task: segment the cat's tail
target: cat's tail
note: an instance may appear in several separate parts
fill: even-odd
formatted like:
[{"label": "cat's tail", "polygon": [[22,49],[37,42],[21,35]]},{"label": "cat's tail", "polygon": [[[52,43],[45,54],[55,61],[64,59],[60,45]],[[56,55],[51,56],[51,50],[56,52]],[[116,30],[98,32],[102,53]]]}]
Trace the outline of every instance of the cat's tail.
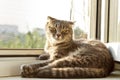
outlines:
[{"label": "cat's tail", "polygon": [[103,69],[99,68],[82,68],[76,67],[74,68],[57,68],[47,69],[37,74],[37,77],[50,78],[100,78],[108,76],[109,73],[106,73],[108,72]]}]

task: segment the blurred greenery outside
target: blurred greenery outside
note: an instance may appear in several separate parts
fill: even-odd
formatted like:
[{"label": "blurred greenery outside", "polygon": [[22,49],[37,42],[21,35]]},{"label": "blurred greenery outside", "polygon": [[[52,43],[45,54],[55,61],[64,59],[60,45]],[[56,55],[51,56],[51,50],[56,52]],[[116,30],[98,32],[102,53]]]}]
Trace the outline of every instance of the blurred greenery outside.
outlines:
[{"label": "blurred greenery outside", "polygon": [[[44,29],[36,28],[31,32],[23,33],[19,33],[19,35],[18,35],[11,33],[3,33],[9,36],[11,36],[13,37],[6,40],[4,40],[0,38],[0,47],[1,49],[5,48],[9,49],[7,48],[16,49],[37,49],[44,48],[46,38],[45,37],[45,32],[42,30]],[[83,34],[87,34],[85,32],[78,27],[77,26],[74,30],[75,39],[80,39],[82,37],[84,37],[80,35]]]}]

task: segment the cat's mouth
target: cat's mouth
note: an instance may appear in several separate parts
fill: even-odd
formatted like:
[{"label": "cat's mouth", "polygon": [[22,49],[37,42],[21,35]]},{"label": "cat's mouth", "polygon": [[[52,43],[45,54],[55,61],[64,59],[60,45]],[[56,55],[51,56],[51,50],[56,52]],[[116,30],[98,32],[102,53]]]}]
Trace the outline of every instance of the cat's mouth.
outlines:
[{"label": "cat's mouth", "polygon": [[55,36],[55,39],[58,40],[62,40],[63,39],[62,36]]}]

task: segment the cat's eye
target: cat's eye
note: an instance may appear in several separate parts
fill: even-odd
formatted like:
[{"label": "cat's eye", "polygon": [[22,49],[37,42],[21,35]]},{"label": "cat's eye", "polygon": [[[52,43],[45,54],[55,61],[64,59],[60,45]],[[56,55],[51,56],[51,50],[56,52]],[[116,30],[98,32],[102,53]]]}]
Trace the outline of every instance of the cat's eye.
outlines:
[{"label": "cat's eye", "polygon": [[51,27],[49,27],[49,29],[51,32],[55,32],[57,30],[55,28]]},{"label": "cat's eye", "polygon": [[62,33],[69,33],[69,30],[63,30]]}]

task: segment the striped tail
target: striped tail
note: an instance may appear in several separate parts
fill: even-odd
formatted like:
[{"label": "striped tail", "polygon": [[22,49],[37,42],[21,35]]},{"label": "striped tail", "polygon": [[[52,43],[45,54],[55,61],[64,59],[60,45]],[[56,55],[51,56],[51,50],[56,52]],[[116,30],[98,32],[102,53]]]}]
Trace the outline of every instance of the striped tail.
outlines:
[{"label": "striped tail", "polygon": [[36,77],[47,78],[101,78],[106,76],[110,73],[105,72],[105,70],[100,68],[82,68],[76,67],[74,68],[57,68],[47,69],[38,73]]}]

